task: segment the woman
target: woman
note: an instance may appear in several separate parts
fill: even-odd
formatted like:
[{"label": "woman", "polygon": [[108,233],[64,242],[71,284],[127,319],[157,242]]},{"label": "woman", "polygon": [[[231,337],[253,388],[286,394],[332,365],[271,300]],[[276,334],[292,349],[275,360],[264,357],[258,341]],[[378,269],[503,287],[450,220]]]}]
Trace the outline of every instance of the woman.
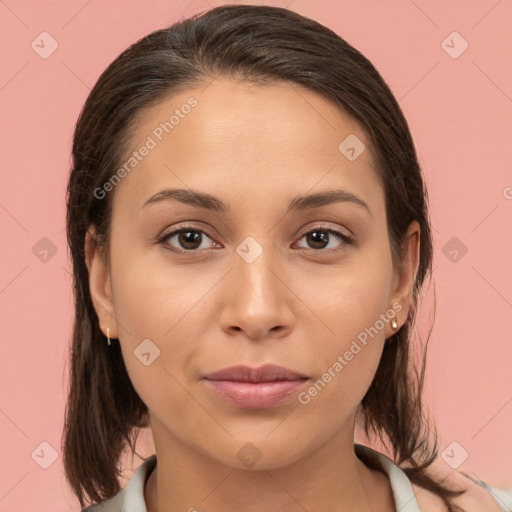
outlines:
[{"label": "woman", "polygon": [[[377,511],[507,510],[496,489],[485,489],[456,471],[443,475],[431,465],[437,456],[436,438],[430,435],[421,404],[424,364],[416,370],[410,340],[421,285],[431,273],[432,245],[425,187],[407,123],[394,97],[371,63],[332,31],[287,9],[256,6],[223,6],[148,35],[119,56],[101,76],[87,100],[76,127],[68,195],[67,231],[74,268],[76,307],[71,382],[64,435],[65,473],[83,508],[86,500],[101,504],[90,511],[276,511],[373,510]],[[145,460],[122,492],[118,483],[120,456],[128,443],[133,453],[138,429],[151,426],[156,454]],[[386,447],[390,456],[353,442],[355,425]]]}]

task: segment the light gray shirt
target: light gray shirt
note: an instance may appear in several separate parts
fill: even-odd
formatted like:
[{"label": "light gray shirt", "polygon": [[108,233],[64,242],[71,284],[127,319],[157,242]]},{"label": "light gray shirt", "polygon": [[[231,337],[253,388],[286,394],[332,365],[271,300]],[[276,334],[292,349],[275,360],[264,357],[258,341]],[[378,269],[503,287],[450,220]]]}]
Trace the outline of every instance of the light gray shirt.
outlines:
[{"label": "light gray shirt", "polygon": [[[90,506],[80,512],[147,512],[144,497],[144,489],[149,476],[156,465],[156,453],[144,461],[136,470],[126,485],[118,494],[96,506]],[[419,507],[410,481],[404,472],[386,456],[366,446],[355,444],[355,451],[358,456],[365,455],[369,457],[377,458],[390,481],[397,512],[421,512]],[[512,512],[512,493],[489,485],[481,481],[475,482],[487,490],[493,497],[503,512]]]}]

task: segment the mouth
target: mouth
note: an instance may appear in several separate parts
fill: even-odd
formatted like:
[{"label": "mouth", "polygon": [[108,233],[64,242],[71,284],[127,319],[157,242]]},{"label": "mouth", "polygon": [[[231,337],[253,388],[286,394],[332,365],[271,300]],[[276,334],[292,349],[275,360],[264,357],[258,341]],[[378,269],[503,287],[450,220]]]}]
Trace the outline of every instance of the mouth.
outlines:
[{"label": "mouth", "polygon": [[274,365],[265,365],[258,368],[253,368],[246,366],[239,366],[227,368],[204,376],[204,380],[208,387],[220,397],[237,407],[249,409],[262,409],[276,406],[296,393],[303,387],[305,382],[309,380],[308,376],[290,369]]}]

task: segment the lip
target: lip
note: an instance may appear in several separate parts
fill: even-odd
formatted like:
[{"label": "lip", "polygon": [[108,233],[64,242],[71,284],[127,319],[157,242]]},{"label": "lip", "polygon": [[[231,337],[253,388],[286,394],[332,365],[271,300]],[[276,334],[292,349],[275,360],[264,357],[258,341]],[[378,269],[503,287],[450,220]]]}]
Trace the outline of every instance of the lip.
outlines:
[{"label": "lip", "polygon": [[257,368],[253,368],[246,366],[234,366],[206,375],[204,379],[209,388],[219,396],[232,404],[241,408],[252,409],[259,409],[273,407],[295,394],[309,378],[304,374],[279,366],[268,364]]},{"label": "lip", "polygon": [[243,365],[234,366],[223,369],[216,372],[205,375],[205,378],[209,380],[218,380],[256,383],[277,381],[278,380],[285,380],[290,381],[309,378],[308,376],[284,367],[271,364],[266,364],[256,368]]}]

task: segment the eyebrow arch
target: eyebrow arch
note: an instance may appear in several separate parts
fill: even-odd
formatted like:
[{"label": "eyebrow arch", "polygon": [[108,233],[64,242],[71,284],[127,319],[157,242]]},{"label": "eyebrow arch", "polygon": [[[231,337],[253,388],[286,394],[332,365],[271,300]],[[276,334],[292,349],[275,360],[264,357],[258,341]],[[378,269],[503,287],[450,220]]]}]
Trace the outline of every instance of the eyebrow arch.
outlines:
[{"label": "eyebrow arch", "polygon": [[[228,213],[230,210],[230,205],[224,203],[218,198],[209,194],[188,189],[164,189],[149,198],[142,207],[162,201],[175,200],[184,204],[204,208],[211,211],[222,213]],[[338,202],[349,202],[362,207],[372,216],[370,209],[366,203],[360,198],[347,190],[340,189],[303,196],[295,196],[289,204],[287,209],[287,213],[294,211],[300,211],[319,207]]]}]

